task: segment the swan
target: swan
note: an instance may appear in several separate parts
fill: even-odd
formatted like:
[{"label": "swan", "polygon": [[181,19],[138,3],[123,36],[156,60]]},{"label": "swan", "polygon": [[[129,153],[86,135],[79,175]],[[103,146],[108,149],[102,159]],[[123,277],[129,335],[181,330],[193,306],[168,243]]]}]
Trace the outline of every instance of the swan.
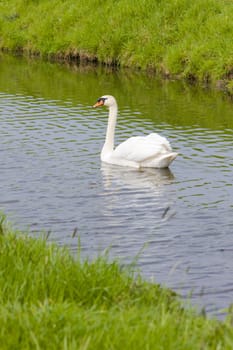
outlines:
[{"label": "swan", "polygon": [[173,152],[169,142],[166,138],[161,136],[156,133],[152,133],[146,136],[135,136],[128,139],[120,144],[114,149],[114,139],[118,108],[116,100],[112,95],[105,95],[97,99],[97,101],[93,106],[94,108],[102,106],[105,106],[109,108],[109,114],[105,142],[101,152],[101,161],[111,164],[123,166],[133,167],[138,169],[146,167],[155,168],[167,168],[179,153]]}]

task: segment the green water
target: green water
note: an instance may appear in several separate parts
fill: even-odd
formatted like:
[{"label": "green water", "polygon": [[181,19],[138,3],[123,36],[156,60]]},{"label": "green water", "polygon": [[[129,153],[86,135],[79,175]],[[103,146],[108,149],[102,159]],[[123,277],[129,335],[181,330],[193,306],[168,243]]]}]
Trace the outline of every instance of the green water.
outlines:
[{"label": "green water", "polygon": [[62,64],[43,62],[36,60],[17,58],[5,55],[1,57],[1,63],[0,67],[1,77],[0,86],[3,91],[8,91],[11,93],[23,93],[34,96],[41,96],[46,99],[51,100],[65,101],[68,99],[74,105],[81,103],[86,105],[90,105],[96,100],[96,96],[109,92],[113,95],[117,96],[119,106],[125,105],[134,110],[140,110],[141,114],[140,117],[149,118],[156,123],[161,122],[176,126],[190,126],[194,125],[200,127],[220,130],[233,127],[232,108],[232,101],[228,96],[221,92],[211,89],[188,85],[182,82],[165,80],[162,81],[139,71],[137,72],[128,70],[113,72],[111,68],[96,68],[84,66],[80,67]]}]

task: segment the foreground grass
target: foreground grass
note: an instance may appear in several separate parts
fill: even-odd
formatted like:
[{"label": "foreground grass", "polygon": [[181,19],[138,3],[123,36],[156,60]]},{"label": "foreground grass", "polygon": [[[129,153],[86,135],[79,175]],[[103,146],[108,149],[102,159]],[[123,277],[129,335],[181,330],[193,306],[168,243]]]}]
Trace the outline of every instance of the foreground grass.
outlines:
[{"label": "foreground grass", "polygon": [[168,76],[174,76],[202,81],[214,81],[225,80],[229,89],[233,88],[232,76],[233,72],[233,48],[232,44],[233,30],[233,2],[221,0],[173,0],[169,1],[153,0],[117,0],[102,1],[98,0],[51,0],[36,1],[32,0],[1,0],[0,5],[0,48],[7,48],[13,50],[22,50],[26,53],[69,58],[73,57],[86,58],[112,64],[150,69]]},{"label": "foreground grass", "polygon": [[115,262],[108,262],[103,258],[99,258],[93,262],[81,262],[78,256],[75,260],[67,250],[59,248],[55,245],[46,243],[44,239],[34,239],[20,233],[12,233],[0,224],[0,339],[1,349],[109,349],[186,349],[232,349],[233,339],[233,330],[229,319],[222,323],[199,316],[190,310],[184,310],[173,293],[157,285],[144,282],[140,277],[134,277],[120,268],[119,264]]}]

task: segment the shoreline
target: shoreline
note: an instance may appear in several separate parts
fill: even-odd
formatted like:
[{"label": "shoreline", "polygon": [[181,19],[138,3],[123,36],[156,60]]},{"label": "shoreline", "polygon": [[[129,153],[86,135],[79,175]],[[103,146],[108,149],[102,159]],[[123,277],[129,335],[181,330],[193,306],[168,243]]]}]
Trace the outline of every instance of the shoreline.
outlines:
[{"label": "shoreline", "polygon": [[56,63],[67,64],[77,66],[104,67],[115,70],[124,70],[126,69],[132,72],[141,72],[162,80],[171,80],[182,81],[185,83],[192,85],[196,85],[202,88],[208,88],[215,89],[222,92],[228,94],[231,98],[233,95],[233,89],[229,88],[228,85],[231,81],[226,79],[221,79],[214,82],[208,81],[199,81],[194,77],[183,78],[182,76],[170,74],[163,72],[158,73],[152,68],[143,69],[140,67],[134,67],[122,66],[115,62],[111,63],[103,61],[99,61],[97,57],[82,53],[82,52],[74,54],[66,54],[58,53],[56,54],[42,55],[38,52],[33,53],[29,53],[22,48],[14,51],[7,48],[2,48],[1,51],[4,56],[4,54],[11,55],[17,57],[21,57],[31,59],[37,59],[45,61],[52,63]]}]

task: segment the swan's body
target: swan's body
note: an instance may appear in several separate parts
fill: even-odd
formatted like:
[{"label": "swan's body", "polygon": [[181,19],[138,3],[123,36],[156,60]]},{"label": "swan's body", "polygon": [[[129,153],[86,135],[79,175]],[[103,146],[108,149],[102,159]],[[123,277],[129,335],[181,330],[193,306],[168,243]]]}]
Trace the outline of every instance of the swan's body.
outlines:
[{"label": "swan's body", "polygon": [[145,167],[160,168],[167,168],[176,157],[178,154],[172,151],[169,141],[165,138],[155,133],[152,133],[147,136],[137,136],[129,138],[114,149],[114,138],[117,116],[117,103],[114,97],[110,95],[105,95],[98,99],[97,103],[93,107],[105,106],[109,107],[109,116],[105,142],[101,154],[101,160],[104,162],[124,166],[129,166],[137,168]]}]

